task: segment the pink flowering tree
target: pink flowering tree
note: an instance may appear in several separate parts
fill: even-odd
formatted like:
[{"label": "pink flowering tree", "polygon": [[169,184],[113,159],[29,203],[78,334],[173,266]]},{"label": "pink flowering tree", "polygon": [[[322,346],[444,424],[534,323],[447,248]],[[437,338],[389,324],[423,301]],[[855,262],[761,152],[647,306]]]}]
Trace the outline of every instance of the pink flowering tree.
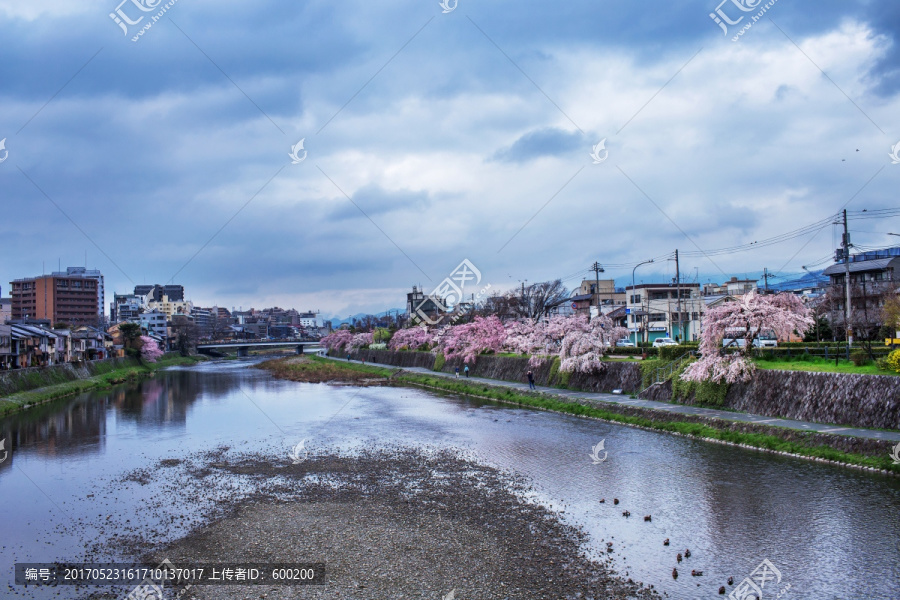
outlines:
[{"label": "pink flowering tree", "polygon": [[495,316],[483,317],[477,316],[469,323],[446,327],[436,336],[437,348],[448,359],[460,357],[466,362],[474,363],[477,355],[488,352],[498,352],[503,349],[507,334],[502,322]]},{"label": "pink flowering tree", "polygon": [[434,335],[428,331],[425,327],[416,326],[396,331],[388,343],[389,350],[413,350],[426,349],[433,341]]},{"label": "pink flowering tree", "polygon": [[364,333],[360,333],[353,335],[348,345],[348,349],[353,350],[357,350],[374,343],[374,336],[372,332],[368,332]]},{"label": "pink flowering tree", "polygon": [[[749,380],[756,367],[750,359],[754,341],[763,331],[773,331],[779,340],[789,339],[794,331],[806,331],[813,322],[808,309],[797,296],[790,293],[783,293],[772,295],[761,295],[751,291],[739,301],[729,302],[707,311],[703,318],[699,350],[701,358],[687,367],[681,377],[685,381],[707,381],[731,383]],[[743,339],[743,344],[732,344],[736,351],[730,352],[722,346],[726,335],[730,339]]]},{"label": "pink flowering tree", "polygon": [[330,351],[333,350],[340,352],[346,348],[353,338],[353,334],[348,330],[344,329],[340,329],[320,339],[320,343]]},{"label": "pink flowering tree", "polygon": [[505,347],[510,351],[531,356],[529,363],[531,367],[536,367],[544,363],[548,358],[559,355],[562,348],[562,343],[567,335],[577,332],[584,332],[589,330],[587,317],[583,315],[573,316],[564,316],[556,315],[535,323],[528,321],[510,323],[507,327],[508,336]]},{"label": "pink flowering tree", "polygon": [[599,316],[588,322],[585,317],[573,317],[578,320],[573,323],[558,323],[559,331],[565,331],[560,342],[559,357],[561,361],[560,370],[564,372],[598,373],[605,369],[601,359],[609,348],[615,344],[616,340],[626,336],[628,331],[623,328],[615,326],[611,319],[605,316]]},{"label": "pink flowering tree", "polygon": [[141,336],[139,339],[141,344],[140,349],[140,353],[141,359],[147,362],[154,363],[163,355],[163,351],[159,347],[155,340],[147,336]]}]

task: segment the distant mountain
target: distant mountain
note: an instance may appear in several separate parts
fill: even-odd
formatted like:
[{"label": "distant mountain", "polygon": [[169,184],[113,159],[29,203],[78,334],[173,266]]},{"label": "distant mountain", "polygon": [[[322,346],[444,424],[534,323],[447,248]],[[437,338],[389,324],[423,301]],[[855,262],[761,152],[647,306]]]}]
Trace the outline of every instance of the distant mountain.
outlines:
[{"label": "distant mountain", "polygon": [[[342,319],[335,317],[330,320],[333,328],[341,327],[341,325],[350,323],[351,319],[356,320],[360,320],[373,313],[358,313],[346,318]],[[402,314],[406,312],[406,308],[395,308],[373,314],[377,317],[383,317],[392,314]]]}]

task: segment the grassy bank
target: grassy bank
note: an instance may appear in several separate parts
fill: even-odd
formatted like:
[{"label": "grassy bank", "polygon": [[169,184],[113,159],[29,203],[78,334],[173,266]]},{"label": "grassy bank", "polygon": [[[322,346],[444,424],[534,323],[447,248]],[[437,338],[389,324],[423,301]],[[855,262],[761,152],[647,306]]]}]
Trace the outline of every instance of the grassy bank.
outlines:
[{"label": "grassy bank", "polygon": [[156,363],[145,363],[141,365],[126,366],[113,369],[89,378],[61,383],[14,394],[4,398],[0,398],[0,417],[10,414],[29,407],[95,390],[103,389],[118,384],[148,376],[157,370],[169,366],[194,364],[206,359],[198,356],[185,357],[177,356],[164,356]]},{"label": "grassy bank", "polygon": [[363,385],[375,381],[381,383],[384,378],[389,376],[393,373],[392,369],[351,363],[344,363],[312,356],[294,356],[262,362],[253,367],[269,371],[277,378],[310,383],[337,382],[349,382]]},{"label": "grassy bank", "polygon": [[816,357],[804,360],[779,361],[763,360],[753,360],[757,367],[766,370],[787,370],[817,372],[825,372],[855,374],[900,376],[897,372],[881,369],[874,363],[857,366],[850,362],[842,361],[835,365],[835,361]]},{"label": "grassy bank", "polygon": [[360,372],[370,376],[379,375],[395,382],[421,386],[453,393],[580,416],[596,418],[616,423],[715,441],[887,471],[900,474],[900,465],[894,465],[888,450],[874,456],[844,451],[822,442],[829,441],[836,445],[847,440],[841,436],[813,433],[763,425],[753,425],[703,417],[684,417],[665,412],[614,404],[599,407],[566,401],[548,394],[523,392],[505,387],[428,375],[405,372],[397,373],[396,369],[340,362],[321,358],[311,358],[307,369],[324,368]]}]

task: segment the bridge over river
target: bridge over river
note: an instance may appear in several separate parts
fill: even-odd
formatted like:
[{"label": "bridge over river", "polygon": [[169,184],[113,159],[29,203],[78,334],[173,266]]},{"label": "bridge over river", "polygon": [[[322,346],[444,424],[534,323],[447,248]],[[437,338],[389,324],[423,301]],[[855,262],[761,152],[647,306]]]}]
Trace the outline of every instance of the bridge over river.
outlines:
[{"label": "bridge over river", "polygon": [[276,347],[296,347],[297,354],[304,354],[306,349],[317,350],[321,348],[319,340],[280,339],[282,340],[249,340],[227,341],[216,341],[201,343],[197,345],[198,352],[205,354],[209,354],[211,350],[216,350],[236,348],[238,357],[247,357],[251,348]]}]

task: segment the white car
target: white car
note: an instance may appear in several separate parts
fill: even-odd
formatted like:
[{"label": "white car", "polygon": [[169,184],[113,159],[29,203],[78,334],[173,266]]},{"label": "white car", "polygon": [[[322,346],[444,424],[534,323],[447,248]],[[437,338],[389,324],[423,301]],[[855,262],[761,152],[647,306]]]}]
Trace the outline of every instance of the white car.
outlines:
[{"label": "white car", "polygon": [[677,346],[678,342],[671,338],[659,338],[653,341],[653,348],[658,348],[664,346]]},{"label": "white car", "polygon": [[628,339],[627,338],[623,338],[616,341],[616,347],[635,347],[635,344]]}]

